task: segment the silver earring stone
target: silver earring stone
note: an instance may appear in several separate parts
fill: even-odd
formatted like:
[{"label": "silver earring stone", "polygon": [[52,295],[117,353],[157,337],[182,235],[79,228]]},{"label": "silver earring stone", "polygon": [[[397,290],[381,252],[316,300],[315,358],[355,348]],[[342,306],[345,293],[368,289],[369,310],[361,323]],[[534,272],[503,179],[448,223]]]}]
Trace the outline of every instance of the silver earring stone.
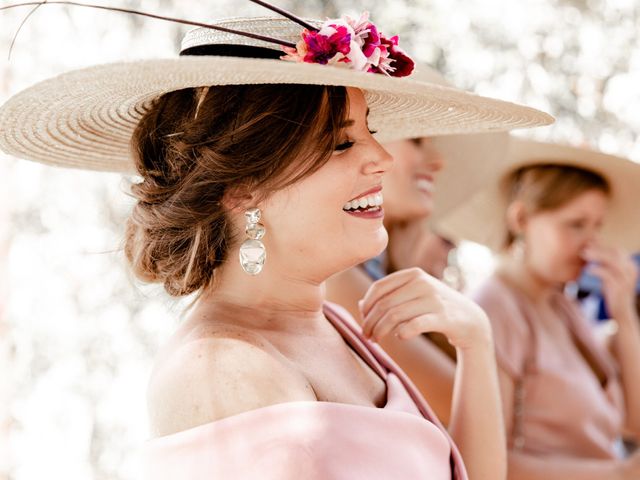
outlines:
[{"label": "silver earring stone", "polygon": [[245,272],[251,275],[257,275],[262,271],[266,258],[266,248],[261,240],[264,236],[266,232],[264,225],[260,224],[261,212],[259,208],[252,208],[245,211],[246,224],[245,231],[248,238],[242,243],[239,253],[240,264]]}]

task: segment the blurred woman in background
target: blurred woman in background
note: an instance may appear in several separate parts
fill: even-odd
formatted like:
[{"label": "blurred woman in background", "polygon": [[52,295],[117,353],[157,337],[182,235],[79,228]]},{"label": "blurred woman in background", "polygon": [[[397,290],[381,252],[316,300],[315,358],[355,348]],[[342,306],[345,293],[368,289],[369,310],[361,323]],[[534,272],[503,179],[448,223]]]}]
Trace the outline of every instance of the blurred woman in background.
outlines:
[{"label": "blurred woman in background", "polygon": [[[505,167],[492,183],[443,221],[440,226],[458,238],[469,238],[503,251],[497,271],[472,297],[488,313],[494,331],[509,452],[509,480],[559,479],[603,480],[640,478],[640,453],[628,454],[621,441],[626,435],[637,441],[640,431],[640,330],[635,305],[635,289],[638,273],[635,263],[623,248],[636,249],[640,246],[640,225],[636,210],[640,195],[640,166],[627,160],[583,149],[513,139]],[[564,294],[563,289],[568,282],[576,281],[585,267],[601,279],[608,310],[619,326],[609,352],[597,341],[593,331],[577,305]]]},{"label": "blurred woman in background", "polygon": [[[387,142],[383,145],[395,159],[394,166],[385,177],[384,186],[386,211],[384,223],[389,235],[389,244],[383,253],[356,267],[333,276],[327,283],[327,294],[329,299],[345,308],[360,322],[364,322],[359,303],[373,283],[398,270],[418,267],[442,281],[443,259],[452,250],[453,242],[434,227],[438,220],[463,202],[476,189],[481,187],[500,163],[508,145],[508,135],[504,133],[483,133],[485,134],[443,135]],[[392,336],[378,339],[381,345],[409,374],[445,425],[450,423],[455,372],[456,350],[444,336],[437,332],[427,332],[424,337],[405,341]],[[414,75],[418,78],[444,86],[450,86],[442,75],[426,67],[418,66]],[[461,291],[462,283],[457,275],[448,284]],[[459,176],[465,176],[466,188],[458,188]]]}]

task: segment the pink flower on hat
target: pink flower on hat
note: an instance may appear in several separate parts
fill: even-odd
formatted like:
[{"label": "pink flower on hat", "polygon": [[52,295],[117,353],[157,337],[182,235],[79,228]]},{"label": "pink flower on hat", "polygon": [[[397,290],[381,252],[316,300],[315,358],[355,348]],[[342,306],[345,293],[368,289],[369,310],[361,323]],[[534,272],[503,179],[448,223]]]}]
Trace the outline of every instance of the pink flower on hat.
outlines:
[{"label": "pink flower on hat", "polygon": [[343,61],[346,55],[350,52],[351,46],[351,33],[347,27],[338,25],[329,25],[317,32],[313,32],[305,29],[302,34],[302,39],[297,46],[299,50],[301,46],[304,53],[303,62],[310,63],[326,64],[337,56],[339,61]]},{"label": "pink flower on hat", "polygon": [[398,37],[394,36],[388,39],[381,34],[375,25],[368,20],[369,16],[365,11],[357,21],[349,16],[334,20],[327,20],[318,31],[303,30],[300,41],[294,47],[282,47],[286,54],[282,59],[292,61],[310,63],[341,65],[360,71],[384,74],[390,76],[400,77],[409,75],[413,70],[415,62],[398,47]]},{"label": "pink flower on hat", "polygon": [[407,76],[411,74],[415,66],[414,62],[398,45],[399,36],[394,36],[390,38],[381,37],[381,43],[385,51],[383,58],[377,68],[382,71],[391,71],[390,75],[400,77]]}]

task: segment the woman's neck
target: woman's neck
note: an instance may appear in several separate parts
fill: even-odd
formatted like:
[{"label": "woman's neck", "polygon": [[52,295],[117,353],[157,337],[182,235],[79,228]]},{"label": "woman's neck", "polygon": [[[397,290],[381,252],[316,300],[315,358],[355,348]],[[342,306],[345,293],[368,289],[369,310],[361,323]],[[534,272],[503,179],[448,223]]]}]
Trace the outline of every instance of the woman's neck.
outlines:
[{"label": "woman's neck", "polygon": [[317,323],[325,321],[322,309],[325,298],[324,282],[310,280],[293,274],[280,271],[277,265],[267,263],[260,274],[253,276],[244,272],[239,264],[230,261],[216,270],[214,283],[210,289],[206,291],[198,301],[198,309],[202,311],[212,309],[258,324],[269,322],[270,328],[281,330],[306,328],[302,324],[311,329],[318,327]]},{"label": "woman's neck", "polygon": [[497,274],[507,283],[525,295],[536,304],[543,304],[547,302],[554,293],[558,291],[558,285],[547,281],[539,275],[523,261],[514,258],[507,254],[501,258],[497,270]]}]

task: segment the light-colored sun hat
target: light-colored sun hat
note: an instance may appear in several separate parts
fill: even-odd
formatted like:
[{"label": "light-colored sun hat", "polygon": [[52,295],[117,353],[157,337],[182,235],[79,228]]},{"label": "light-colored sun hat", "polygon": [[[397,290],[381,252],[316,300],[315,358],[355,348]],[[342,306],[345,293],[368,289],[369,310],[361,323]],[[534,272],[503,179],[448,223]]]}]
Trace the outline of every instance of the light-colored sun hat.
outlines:
[{"label": "light-colored sun hat", "polygon": [[[505,131],[498,132],[451,134],[446,134],[429,137],[432,146],[441,156],[444,161],[444,167],[437,175],[434,197],[434,209],[427,222],[438,232],[438,221],[461,204],[484,185],[495,172],[496,168],[502,163],[507,152],[510,135]],[[413,79],[449,87],[453,87],[442,74],[425,65],[417,65],[412,75]],[[464,188],[458,188],[462,176],[465,180]]]},{"label": "light-colored sun hat", "polygon": [[[511,137],[508,152],[487,185],[438,222],[439,231],[458,240],[464,239],[483,244],[495,251],[501,251],[507,237],[506,210],[508,205],[507,184],[508,177],[521,167],[537,165],[563,165],[581,168],[598,174],[607,180],[611,188],[611,200],[601,234],[604,240],[612,244],[637,252],[640,248],[640,215],[638,208],[640,201],[640,165],[627,159],[584,148],[527,140]],[[461,171],[458,184],[460,189],[466,190],[466,176]]]},{"label": "light-colored sun hat", "polygon": [[492,132],[490,133],[437,136],[431,139],[433,147],[437,150],[444,160],[444,167],[438,174],[435,187],[434,200],[434,209],[428,221],[436,231],[440,232],[438,225],[441,219],[461,205],[482,188],[493,178],[497,170],[503,162],[509,146],[509,134],[505,132]]},{"label": "light-colored sun hat", "polygon": [[[202,86],[262,84],[300,84],[354,87],[364,91],[370,110],[369,123],[381,141],[393,139],[473,132],[498,131],[552,124],[553,118],[538,110],[473,94],[433,83],[359,71],[341,66],[285,61],[277,58],[283,54],[281,47],[261,40],[205,28],[196,28],[187,34],[182,45],[183,51],[200,47],[250,47],[263,52],[270,51],[275,58],[254,58],[207,55],[106,64],[69,72],[37,84],[13,96],[0,109],[0,149],[11,155],[52,165],[98,170],[130,172],[133,168],[130,143],[133,131],[152,101],[166,92]],[[302,27],[291,20],[280,18],[236,18],[215,22],[216,26],[280,39],[294,45],[300,42]],[[322,22],[308,21],[319,28]]]}]

